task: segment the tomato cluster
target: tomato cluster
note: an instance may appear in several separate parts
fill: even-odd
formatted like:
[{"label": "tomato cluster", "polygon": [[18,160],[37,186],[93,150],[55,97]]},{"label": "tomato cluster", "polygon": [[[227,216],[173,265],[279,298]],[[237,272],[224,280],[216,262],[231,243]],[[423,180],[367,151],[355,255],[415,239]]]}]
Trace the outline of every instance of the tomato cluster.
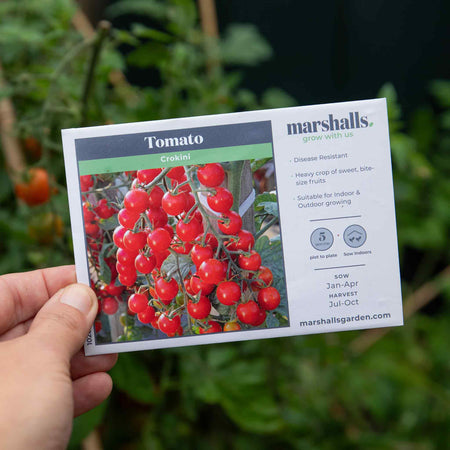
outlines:
[{"label": "tomato cluster", "polygon": [[[255,239],[252,233],[242,228],[243,223],[240,215],[232,209],[234,200],[232,194],[224,185],[226,174],[221,164],[211,163],[201,166],[177,167],[165,169],[146,169],[120,175],[129,187],[115,205],[103,198],[93,204],[87,195],[94,187],[95,177],[89,176],[81,177],[80,184],[86,200],[83,204],[83,215],[91,258],[91,268],[95,270],[100,265],[98,257],[105,242],[113,242],[113,251],[104,260],[111,270],[111,282],[107,284],[97,280],[92,284],[98,290],[102,311],[106,314],[116,314],[119,301],[127,302],[127,315],[135,316],[140,323],[159,331],[170,337],[185,334],[199,334],[246,329],[263,325],[266,320],[267,312],[275,310],[280,305],[280,294],[273,284],[273,274],[268,267],[263,266],[260,254],[254,250]],[[99,220],[107,219],[117,214],[118,226],[109,234],[99,226]]]}]

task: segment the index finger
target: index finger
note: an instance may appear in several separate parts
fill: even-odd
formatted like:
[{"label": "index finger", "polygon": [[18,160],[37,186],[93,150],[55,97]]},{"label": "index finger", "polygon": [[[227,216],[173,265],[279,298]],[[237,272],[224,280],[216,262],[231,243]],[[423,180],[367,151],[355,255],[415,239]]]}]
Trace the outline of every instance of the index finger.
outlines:
[{"label": "index finger", "polygon": [[16,325],[33,317],[50,297],[51,297],[60,289],[68,285],[76,282],[75,266],[71,265],[36,270],[28,272],[9,274],[0,276],[0,296],[1,300],[0,323],[0,334],[2,334]]}]

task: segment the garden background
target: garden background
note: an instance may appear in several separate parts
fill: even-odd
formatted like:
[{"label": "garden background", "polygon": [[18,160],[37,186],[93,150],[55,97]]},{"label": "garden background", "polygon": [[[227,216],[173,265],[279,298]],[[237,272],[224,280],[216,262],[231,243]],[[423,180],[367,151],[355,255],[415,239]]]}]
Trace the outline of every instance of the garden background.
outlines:
[{"label": "garden background", "polygon": [[[330,334],[124,354],[112,372],[115,387],[110,399],[97,409],[75,420],[70,448],[165,449],[269,449],[445,449],[450,439],[450,315],[449,251],[450,195],[450,90],[447,28],[449,4],[435,0],[419,7],[412,0],[364,2],[338,0],[314,5],[288,0],[273,2],[210,0],[138,0],[83,2],[64,0],[0,1],[0,122],[1,130],[0,201],[0,274],[73,262],[60,132],[62,128],[371,98],[379,96],[388,98],[405,323],[401,328]],[[43,168],[49,174],[48,198],[25,202],[17,198],[14,186],[31,167]]]}]

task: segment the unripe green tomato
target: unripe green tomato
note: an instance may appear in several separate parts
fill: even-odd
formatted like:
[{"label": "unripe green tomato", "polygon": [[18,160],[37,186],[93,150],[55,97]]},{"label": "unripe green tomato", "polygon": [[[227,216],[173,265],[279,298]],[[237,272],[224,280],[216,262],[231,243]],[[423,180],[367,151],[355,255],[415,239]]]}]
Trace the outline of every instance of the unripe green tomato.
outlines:
[{"label": "unripe green tomato", "polygon": [[134,327],[128,327],[128,330],[126,334],[126,339],[129,341],[139,340],[142,339],[142,334],[140,330]]},{"label": "unripe green tomato", "polygon": [[134,325],[134,318],[125,313],[122,313],[120,316],[120,322],[123,327],[132,326]]},{"label": "unripe green tomato", "polygon": [[181,306],[184,305],[185,301],[185,296],[183,292],[179,292],[176,297],[176,302],[177,306]]}]

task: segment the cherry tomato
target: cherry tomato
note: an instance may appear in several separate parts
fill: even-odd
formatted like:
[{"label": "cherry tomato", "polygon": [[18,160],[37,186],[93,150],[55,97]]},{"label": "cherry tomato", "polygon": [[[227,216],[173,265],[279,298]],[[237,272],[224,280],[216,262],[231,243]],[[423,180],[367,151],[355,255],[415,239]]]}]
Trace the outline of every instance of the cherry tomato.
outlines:
[{"label": "cherry tomato", "polygon": [[[63,236],[64,228],[62,219],[58,214],[48,211],[46,212],[41,212],[37,214],[33,214],[29,219],[27,226],[29,236],[39,243],[47,245],[53,243],[55,238]],[[94,242],[93,240],[95,247],[95,239]]]},{"label": "cherry tomato", "polygon": [[224,264],[216,259],[211,258],[202,262],[198,269],[198,274],[201,280],[206,283],[213,284],[217,284],[224,280],[226,275],[226,268]]},{"label": "cherry tomato", "polygon": [[172,242],[171,246],[174,251],[180,254],[189,254],[193,246],[191,243],[182,241],[177,237],[175,237]]},{"label": "cherry tomato", "polygon": [[123,243],[126,249],[136,254],[145,247],[147,240],[147,234],[144,232],[138,232],[134,233],[133,231],[129,230],[123,235]]},{"label": "cherry tomato", "polygon": [[223,213],[229,211],[233,204],[233,195],[228,189],[220,187],[215,188],[216,193],[213,195],[209,194],[207,198],[207,202],[209,206],[213,211]]},{"label": "cherry tomato", "polygon": [[225,172],[222,166],[218,163],[210,163],[198,169],[197,174],[198,179],[201,184],[207,187],[216,187],[223,183],[225,176]]},{"label": "cherry tomato", "polygon": [[121,225],[117,226],[119,227],[116,227],[113,233],[113,240],[116,246],[120,248],[124,248],[123,239],[123,237],[125,233],[127,230],[127,228]]},{"label": "cherry tomato", "polygon": [[185,209],[184,209],[186,213],[190,211],[195,204],[196,202],[195,198],[193,194],[188,192],[189,193],[183,193],[185,197],[185,204],[186,202]]},{"label": "cherry tomato", "polygon": [[86,192],[90,190],[93,187],[94,183],[93,177],[90,175],[82,175],[84,176],[80,176],[80,188],[81,192]]},{"label": "cherry tomato", "polygon": [[140,217],[140,214],[134,211],[131,211],[125,208],[118,211],[118,220],[121,225],[126,228],[130,230],[134,228],[136,223]]},{"label": "cherry tomato", "polygon": [[94,210],[99,217],[103,219],[107,219],[113,216],[117,211],[114,207],[112,207],[108,206],[108,201],[104,198],[98,202],[98,203]]},{"label": "cherry tomato", "polygon": [[194,301],[189,300],[187,304],[187,310],[190,316],[195,319],[205,319],[209,314],[211,310],[211,303],[206,296],[201,295],[197,303],[192,302]]},{"label": "cherry tomato", "polygon": [[179,289],[177,281],[173,278],[167,281],[161,277],[156,280],[155,285],[155,289],[158,296],[162,301],[171,301],[178,293]]},{"label": "cherry tomato", "polygon": [[138,253],[135,251],[131,251],[127,249],[118,248],[116,255],[117,260],[121,265],[126,266],[130,266],[134,264],[135,260],[136,257]]},{"label": "cherry tomato", "polygon": [[250,324],[253,326],[259,326],[263,324],[265,322],[266,318],[266,314],[265,310],[261,309],[259,309],[258,315],[255,320]]},{"label": "cherry tomato", "polygon": [[140,273],[144,274],[148,274],[152,272],[152,271],[156,266],[156,257],[152,254],[148,255],[150,256],[145,256],[145,255],[141,253],[136,256],[135,261],[135,267]]},{"label": "cherry tomato", "polygon": [[178,166],[170,169],[166,175],[167,177],[172,179],[179,180],[183,178],[185,174],[185,171],[183,166]]},{"label": "cherry tomato", "polygon": [[129,211],[136,214],[139,214],[145,211],[149,206],[149,198],[147,192],[143,189],[133,189],[128,192],[127,193],[124,198],[124,207]]},{"label": "cherry tomato", "polygon": [[134,269],[134,273],[130,272],[122,273],[121,274],[119,270],[118,281],[125,286],[129,287],[133,286],[137,279],[137,275],[135,270]]},{"label": "cherry tomato", "polygon": [[97,333],[101,331],[102,329],[102,324],[100,320],[96,320],[94,323],[95,333]]},{"label": "cherry tomato", "polygon": [[213,257],[213,251],[211,247],[207,245],[206,246],[202,246],[196,243],[193,247],[190,255],[193,263],[194,263],[196,267],[200,266],[202,262]]},{"label": "cherry tomato", "polygon": [[240,300],[242,292],[240,286],[236,283],[232,281],[224,281],[218,285],[216,292],[217,299],[224,305],[230,306],[236,303]]},{"label": "cherry tomato", "polygon": [[251,251],[249,255],[250,256],[243,255],[245,254],[240,254],[238,260],[239,267],[240,267],[245,270],[254,271],[258,270],[261,265],[261,256],[256,251],[252,250]]},{"label": "cherry tomato", "polygon": [[46,203],[49,199],[51,194],[50,190],[49,177],[48,172],[42,168],[29,168],[24,178],[24,181],[15,185],[15,190],[16,196],[26,203],[29,206],[34,206]]},{"label": "cherry tomato", "polygon": [[116,286],[114,281],[111,281],[109,284],[104,287],[104,289],[109,295],[114,296],[119,296],[124,291],[125,287],[121,285]]},{"label": "cherry tomato", "polygon": [[137,317],[140,322],[144,324],[150,324],[155,318],[155,311],[153,307],[149,306],[147,306],[145,310],[137,314]]},{"label": "cherry tomato", "polygon": [[214,284],[206,283],[201,280],[199,276],[195,275],[191,277],[190,282],[190,287],[194,295],[200,292],[200,290],[203,295],[208,295],[214,290],[215,286]]},{"label": "cherry tomato", "polygon": [[167,214],[175,216],[180,214],[185,211],[186,203],[185,193],[174,194],[170,192],[166,192],[162,199],[161,205],[164,210]]},{"label": "cherry tomato", "polygon": [[158,252],[154,252],[154,255],[156,259],[156,266],[159,270],[160,269],[163,263],[167,258],[170,254],[169,250],[164,250],[166,251]]},{"label": "cherry tomato", "polygon": [[150,248],[155,252],[160,252],[168,249],[172,240],[172,239],[168,231],[164,228],[156,228],[153,232],[149,234],[147,238],[147,242]]},{"label": "cherry tomato", "polygon": [[84,228],[87,235],[91,237],[97,237],[100,233],[100,228],[96,222],[90,222],[84,224]]},{"label": "cherry tomato", "polygon": [[162,171],[162,169],[147,169],[143,170],[138,170],[136,174],[137,178],[141,183],[145,185],[149,183],[155,179]]},{"label": "cherry tomato", "polygon": [[97,220],[95,213],[91,209],[90,210],[91,206],[89,203],[85,202],[84,201],[82,205],[83,213],[84,223],[93,222]]},{"label": "cherry tomato", "polygon": [[241,327],[237,321],[231,321],[225,323],[223,329],[224,332],[232,331],[236,331],[241,330]]},{"label": "cherry tomato", "polygon": [[105,314],[110,315],[114,315],[118,310],[118,302],[114,298],[108,297],[102,301],[102,310]]},{"label": "cherry tomato", "polygon": [[278,290],[274,287],[267,287],[262,289],[258,293],[258,302],[261,307],[265,310],[274,310],[279,306],[280,302],[280,295]]},{"label": "cherry tomato", "polygon": [[225,234],[230,235],[235,235],[241,230],[242,226],[242,220],[241,216],[237,213],[233,211],[229,211],[222,214],[221,218],[218,221],[218,226],[221,231]]},{"label": "cherry tomato", "polygon": [[186,223],[182,220],[178,221],[176,228],[176,232],[179,238],[186,242],[193,241],[202,231],[202,225],[197,219],[193,218],[188,222]]},{"label": "cherry tomato", "polygon": [[252,289],[255,290],[267,287],[271,285],[273,280],[273,275],[270,269],[264,266],[260,266],[255,278],[257,278],[251,284]]},{"label": "cherry tomato", "polygon": [[168,220],[168,218],[166,212],[161,208],[149,208],[146,212],[146,214],[151,223],[153,227],[154,228],[163,227],[167,224]]},{"label": "cherry tomato", "polygon": [[199,330],[200,334],[214,333],[218,332],[222,332],[222,328],[220,324],[218,322],[211,320],[210,319],[207,323],[207,329],[205,329],[201,327],[200,328]]},{"label": "cherry tomato", "polygon": [[231,250],[241,250],[247,252],[248,252],[253,248],[255,241],[254,236],[249,231],[242,229],[238,232],[237,237],[238,239],[234,242],[230,243],[228,247]]},{"label": "cherry tomato", "polygon": [[151,190],[148,196],[149,207],[152,208],[159,208],[161,207],[161,203],[164,192],[159,186],[154,186]]},{"label": "cherry tomato", "polygon": [[135,293],[130,296],[128,300],[128,307],[132,312],[137,313],[143,312],[147,307],[148,305],[148,298],[145,294]]},{"label": "cherry tomato", "polygon": [[236,312],[238,317],[241,322],[247,324],[251,324],[256,321],[260,314],[260,309],[255,301],[250,300],[249,302],[238,305]]},{"label": "cherry tomato", "polygon": [[159,329],[160,330],[166,334],[175,333],[179,327],[180,325],[180,316],[176,315],[171,319],[164,313],[162,313],[159,317],[157,324]]}]

